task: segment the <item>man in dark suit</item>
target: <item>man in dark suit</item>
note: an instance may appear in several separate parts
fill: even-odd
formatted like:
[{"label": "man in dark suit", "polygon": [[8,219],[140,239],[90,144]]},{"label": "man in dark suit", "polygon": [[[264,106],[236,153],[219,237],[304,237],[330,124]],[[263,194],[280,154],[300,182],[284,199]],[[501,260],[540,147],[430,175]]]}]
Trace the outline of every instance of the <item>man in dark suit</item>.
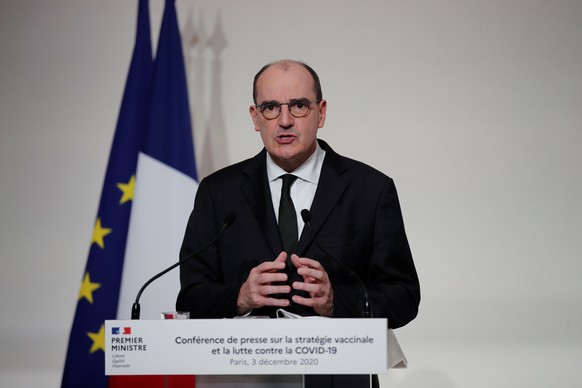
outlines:
[{"label": "man in dark suit", "polygon": [[[267,65],[255,77],[253,85],[254,104],[249,108],[252,120],[263,141],[264,149],[254,157],[223,169],[203,179],[198,189],[194,209],[188,223],[181,252],[182,258],[192,253],[217,234],[228,214],[235,211],[237,220],[210,249],[181,267],[181,289],[177,302],[177,310],[190,312],[193,318],[212,318],[233,317],[247,314],[275,316],[275,311],[281,308],[302,315],[318,315],[330,317],[363,317],[365,300],[363,289],[348,271],[328,257],[334,257],[358,275],[365,283],[373,317],[388,318],[389,328],[404,326],[416,316],[420,299],[419,283],[406,236],[396,189],[391,178],[364,164],[339,155],[325,142],[317,139],[317,132],[325,123],[327,104],[322,95],[319,78],[312,68],[303,63],[286,60]],[[282,202],[282,176],[294,174],[289,191],[292,202],[297,241],[287,244],[279,229],[283,217]],[[329,256],[316,246],[300,215],[302,209],[310,209],[312,230],[319,244]],[[316,386],[335,386],[331,377],[313,377]],[[343,377],[346,386],[357,387],[355,382],[347,383],[349,378]]]}]

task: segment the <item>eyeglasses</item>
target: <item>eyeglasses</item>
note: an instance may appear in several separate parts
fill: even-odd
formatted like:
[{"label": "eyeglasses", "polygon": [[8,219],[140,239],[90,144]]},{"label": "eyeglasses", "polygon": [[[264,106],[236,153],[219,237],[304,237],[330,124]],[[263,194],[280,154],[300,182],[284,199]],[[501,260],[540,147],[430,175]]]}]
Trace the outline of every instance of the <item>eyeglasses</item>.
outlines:
[{"label": "eyeglasses", "polygon": [[311,101],[307,99],[299,99],[297,100],[292,100],[287,103],[281,103],[273,101],[265,102],[259,105],[255,105],[259,110],[264,117],[268,120],[276,119],[280,116],[281,110],[283,105],[287,105],[290,113],[294,117],[299,118],[307,116],[311,110],[311,103],[318,103],[322,100]]}]

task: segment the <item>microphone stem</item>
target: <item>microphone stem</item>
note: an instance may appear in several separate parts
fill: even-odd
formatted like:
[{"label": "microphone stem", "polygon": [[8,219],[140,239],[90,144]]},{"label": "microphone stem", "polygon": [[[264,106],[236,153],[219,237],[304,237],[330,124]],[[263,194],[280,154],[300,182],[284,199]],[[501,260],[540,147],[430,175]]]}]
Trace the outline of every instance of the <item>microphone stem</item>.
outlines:
[{"label": "microphone stem", "polygon": [[133,320],[140,320],[140,306],[139,301],[142,294],[146,287],[150,285],[154,281],[168,272],[177,267],[190,260],[213,245],[217,241],[224,231],[234,220],[235,216],[232,213],[228,215],[219,232],[207,245],[191,254],[185,258],[173,264],[169,267],[165,269],[151,278],[142,286],[137,295],[134,303],[132,307],[131,318]]}]

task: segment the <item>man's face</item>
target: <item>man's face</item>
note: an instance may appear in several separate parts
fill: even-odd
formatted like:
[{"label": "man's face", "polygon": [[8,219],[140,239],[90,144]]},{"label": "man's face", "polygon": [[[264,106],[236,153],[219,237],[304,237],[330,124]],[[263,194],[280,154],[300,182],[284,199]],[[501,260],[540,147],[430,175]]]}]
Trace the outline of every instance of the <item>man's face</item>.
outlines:
[{"label": "man's face", "polygon": [[250,108],[250,113],[254,123],[256,131],[260,132],[263,143],[267,151],[275,162],[286,171],[293,171],[308,159],[315,150],[318,129],[324,126],[326,111],[326,101],[316,102],[313,77],[305,68],[297,64],[284,65],[276,64],[263,71],[256,84],[257,96],[257,106],[266,103],[288,103],[294,101],[307,100],[311,101],[309,113],[303,117],[295,117],[290,113],[288,105],[282,105],[279,117],[270,120],[264,117],[259,108],[253,105]]}]

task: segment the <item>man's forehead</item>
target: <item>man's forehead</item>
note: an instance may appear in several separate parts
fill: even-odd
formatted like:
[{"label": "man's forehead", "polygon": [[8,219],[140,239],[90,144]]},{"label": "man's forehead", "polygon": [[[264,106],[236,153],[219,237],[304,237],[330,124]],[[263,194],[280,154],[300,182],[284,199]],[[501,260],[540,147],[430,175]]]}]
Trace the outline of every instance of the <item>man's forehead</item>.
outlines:
[{"label": "man's forehead", "polygon": [[310,73],[304,67],[297,64],[275,64],[264,71],[257,81],[257,96],[262,100],[276,98],[278,94],[293,94],[288,96],[288,98],[313,98],[315,94],[314,80]]}]

